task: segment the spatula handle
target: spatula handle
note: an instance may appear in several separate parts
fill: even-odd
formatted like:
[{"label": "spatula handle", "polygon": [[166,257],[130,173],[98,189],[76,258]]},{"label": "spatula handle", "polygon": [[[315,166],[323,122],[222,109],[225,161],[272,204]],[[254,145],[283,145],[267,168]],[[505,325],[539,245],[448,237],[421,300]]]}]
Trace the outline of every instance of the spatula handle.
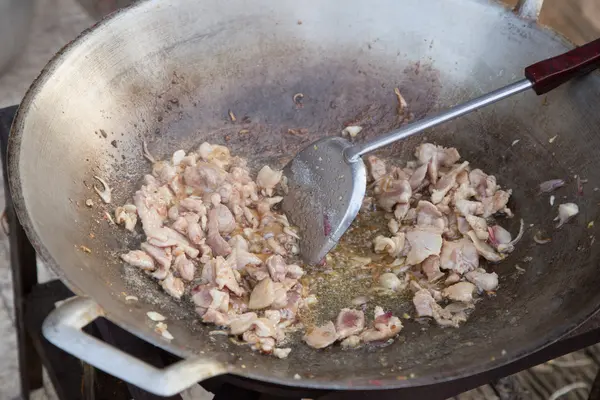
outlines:
[{"label": "spatula handle", "polygon": [[600,67],[600,38],[558,56],[541,61],[525,68],[525,76],[532,84],[533,90],[539,95],[544,94],[550,91],[575,77],[586,74]]},{"label": "spatula handle", "polygon": [[348,162],[357,162],[362,155],[418,133],[474,111],[531,88],[539,95],[546,93],[575,77],[589,73],[600,66],[600,38],[587,44],[555,57],[533,64],[525,69],[526,78],[502,88],[454,107],[436,115],[425,118],[367,142],[350,147],[345,150],[345,157]]}]

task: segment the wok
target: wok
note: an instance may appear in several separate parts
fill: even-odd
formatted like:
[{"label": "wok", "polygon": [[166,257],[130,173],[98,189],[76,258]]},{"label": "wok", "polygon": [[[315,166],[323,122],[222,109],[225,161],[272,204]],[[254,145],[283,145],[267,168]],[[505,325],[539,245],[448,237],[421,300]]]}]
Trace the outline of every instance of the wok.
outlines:
[{"label": "wok", "polygon": [[[486,0],[395,0],[354,1],[290,0],[269,1],[165,0],[141,2],[102,21],[63,49],[34,82],[20,106],[10,137],[9,156],[10,184],[19,218],[41,257],[79,297],[62,305],[45,321],[45,334],[52,342],[99,368],[157,394],[171,394],[210,376],[227,373],[285,385],[335,389],[397,388],[427,384],[475,374],[522,357],[552,342],[584,322],[600,306],[600,248],[592,244],[600,226],[586,227],[598,217],[598,170],[600,77],[596,74],[561,87],[542,99],[528,92],[427,133],[427,140],[457,148],[471,164],[496,175],[503,186],[514,190],[511,206],[517,216],[509,227],[514,232],[521,217],[529,227],[515,253],[493,269],[500,275],[500,287],[495,297],[481,301],[467,323],[457,330],[408,323],[395,344],[382,349],[343,351],[337,347],[318,352],[298,342],[287,360],[261,356],[220,336],[208,336],[213,328],[199,323],[191,310],[162,292],[154,282],[125,268],[116,255],[141,240],[109,225],[102,215],[108,210],[93,193],[94,174],[108,179],[113,189],[113,204],[123,204],[151,166],[142,157],[142,139],[147,139],[151,152],[163,158],[179,148],[190,149],[205,141],[224,144],[256,165],[265,162],[280,167],[308,142],[324,135],[338,135],[345,123],[360,121],[366,138],[397,128],[395,87],[399,87],[417,118],[514,81],[524,66],[567,50],[571,46],[556,34],[517,17],[502,6]],[[80,328],[101,314],[140,337],[186,359],[161,372],[81,333]],[[575,201],[581,213],[559,231],[551,223],[557,211],[538,191],[539,182],[554,178],[567,178],[570,184],[556,192],[557,202]],[[159,337],[145,313],[152,310],[168,316],[168,326],[175,339],[170,342]],[[423,136],[393,145],[386,155],[408,160]],[[538,228],[551,235],[552,243],[539,246],[531,239]],[[583,197],[576,194],[573,175],[588,179]],[[302,109],[292,99],[295,93],[304,93]],[[305,135],[289,135],[288,129],[308,129]],[[235,124],[229,120],[228,109],[239,117]],[[126,301],[126,294],[140,297],[138,302]],[[95,206],[90,209],[83,202],[94,198]],[[238,134],[243,125],[250,133]]]}]

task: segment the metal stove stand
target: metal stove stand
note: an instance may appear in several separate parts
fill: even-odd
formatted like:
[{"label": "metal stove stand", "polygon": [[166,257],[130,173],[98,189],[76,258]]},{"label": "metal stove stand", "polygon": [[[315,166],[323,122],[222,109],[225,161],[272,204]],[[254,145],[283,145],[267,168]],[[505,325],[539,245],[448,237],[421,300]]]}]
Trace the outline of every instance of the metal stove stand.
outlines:
[{"label": "metal stove stand", "polygon": [[[41,324],[57,302],[73,296],[69,289],[59,280],[38,284],[35,252],[15,214],[7,180],[6,156],[10,126],[17,109],[14,105],[0,110],[0,141],[6,202],[6,215],[9,227],[10,251],[14,290],[15,320],[17,331],[20,376],[23,400],[29,400],[31,391],[42,387],[42,366],[46,369],[59,398],[63,400],[89,399],[124,400],[134,399],[139,400],[163,399],[117,379],[73,357],[51,344],[42,336]],[[224,376],[211,379],[201,383],[205,389],[215,394],[215,399],[268,399],[317,398],[322,400],[375,398],[379,400],[392,399],[445,399],[558,357],[600,342],[600,315],[597,315],[565,338],[531,355],[512,363],[481,374],[458,380],[413,389],[360,392],[327,392],[276,386],[233,376]],[[177,361],[176,357],[132,335],[105,319],[99,319],[85,329],[90,333],[158,367],[163,367]],[[600,400],[600,374],[596,378],[590,394],[589,400]],[[169,399],[182,399],[179,395]]]}]

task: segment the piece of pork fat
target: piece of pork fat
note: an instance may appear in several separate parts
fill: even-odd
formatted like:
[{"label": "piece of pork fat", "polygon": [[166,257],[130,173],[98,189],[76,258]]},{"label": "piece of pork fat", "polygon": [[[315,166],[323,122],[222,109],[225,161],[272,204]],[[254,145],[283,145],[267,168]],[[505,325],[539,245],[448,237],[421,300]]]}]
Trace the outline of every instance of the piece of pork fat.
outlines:
[{"label": "piece of pork fat", "polygon": [[495,176],[485,174],[482,170],[478,169],[473,169],[469,174],[469,178],[470,184],[476,191],[476,198],[480,200],[480,199],[493,196],[496,191],[498,187]]},{"label": "piece of pork fat", "polygon": [[121,259],[131,266],[137,267],[143,270],[149,271],[153,271],[156,269],[154,259],[149,255],[145,252],[140,250],[135,250],[121,255]]},{"label": "piece of pork fat", "polygon": [[248,312],[235,317],[232,317],[229,326],[231,335],[240,335],[249,330],[254,323],[258,318],[257,314],[253,312]]},{"label": "piece of pork fat", "polygon": [[435,205],[427,201],[419,201],[417,205],[417,226],[422,227],[428,227],[443,232],[445,228],[445,223],[443,215]]},{"label": "piece of pork fat", "polygon": [[469,282],[458,282],[446,288],[442,292],[443,296],[449,298],[450,300],[468,303],[473,301],[473,297],[472,296],[476,286]]},{"label": "piece of pork fat", "polygon": [[141,249],[150,256],[158,263],[160,267],[167,270],[170,268],[172,261],[172,256],[170,248],[160,248],[152,245],[146,242],[141,244]]},{"label": "piece of pork fat", "polygon": [[238,296],[242,296],[245,292],[243,288],[241,288],[236,278],[232,268],[226,261],[223,257],[219,256],[210,261],[214,269],[215,279],[214,279],[217,286],[221,289],[225,287]]},{"label": "piece of pork fat", "polygon": [[271,308],[277,310],[282,309],[286,307],[288,303],[287,293],[288,289],[280,282],[273,282],[273,301],[270,305]]},{"label": "piece of pork fat", "polygon": [[181,200],[179,203],[180,212],[183,210],[187,210],[192,212],[196,214],[200,217],[207,214],[207,208],[204,204],[201,198],[197,197],[189,197]]},{"label": "piece of pork fat", "polygon": [[157,247],[169,247],[176,246],[182,248],[190,258],[196,258],[199,254],[199,250],[191,246],[187,238],[180,233],[169,227],[163,227],[153,231],[147,238],[148,243]]},{"label": "piece of pork fat", "polygon": [[359,334],[364,328],[364,313],[361,311],[347,308],[343,308],[339,313],[335,325],[339,340],[343,339],[349,336]]},{"label": "piece of pork fat", "polygon": [[178,216],[171,225],[171,228],[184,235],[187,235],[188,229],[188,221],[185,217],[181,216]]},{"label": "piece of pork fat", "polygon": [[430,292],[426,289],[419,289],[413,297],[413,305],[415,306],[416,312],[418,317],[433,317],[433,309],[434,305],[437,305]]},{"label": "piece of pork fat", "polygon": [[168,294],[177,299],[180,299],[184,292],[185,288],[183,281],[179,278],[174,277],[171,273],[168,273],[165,279],[159,282],[162,287]]},{"label": "piece of pork fat", "polygon": [[453,304],[448,305],[445,309],[438,305],[428,289],[421,289],[413,296],[413,301],[418,317],[432,317],[438,325],[445,327],[445,326],[458,327],[460,322],[466,321],[466,314],[464,313],[464,309],[472,308],[472,304],[465,304],[462,308],[454,307]]},{"label": "piece of pork fat", "polygon": [[428,166],[427,164],[423,164],[415,170],[409,179],[409,183],[411,187],[412,190],[415,191],[419,189],[423,184],[424,186],[425,179],[427,172]]},{"label": "piece of pork fat", "polygon": [[229,307],[230,297],[228,292],[219,290],[216,288],[211,288],[209,292],[212,298],[212,301],[208,308],[217,310],[224,313],[228,313]]},{"label": "piece of pork fat", "polygon": [[403,326],[401,322],[397,317],[393,316],[391,312],[384,312],[382,308],[376,305],[374,315],[373,328],[365,329],[360,335],[361,340],[365,342],[380,341],[388,339],[393,337],[400,332]]},{"label": "piece of pork fat", "polygon": [[524,222],[521,218],[519,231],[516,237],[513,240],[509,231],[498,225],[495,225],[489,229],[490,242],[495,249],[500,253],[511,253],[514,249],[516,244],[522,239],[524,232]]},{"label": "piece of pork fat", "polygon": [[504,256],[495,252],[493,248],[478,238],[474,231],[470,231],[466,234],[470,238],[478,253],[482,256],[487,260],[493,262],[498,262],[504,259]]},{"label": "piece of pork fat", "polygon": [[440,271],[440,256],[432,255],[425,259],[421,264],[421,268],[427,277],[429,282],[434,282],[440,279],[446,275]]},{"label": "piece of pork fat", "polygon": [[133,198],[137,211],[138,215],[140,218],[144,232],[148,236],[154,231],[162,227],[167,215],[168,210],[167,206],[163,201],[158,193],[157,188],[149,185],[147,186],[142,186],[141,190],[136,191]]},{"label": "piece of pork fat", "polygon": [[483,218],[472,215],[466,215],[465,218],[468,223],[479,239],[484,240],[482,241],[488,240],[489,236],[487,221]]},{"label": "piece of pork fat", "polygon": [[225,205],[219,204],[210,212],[209,218],[216,218],[219,233],[223,234],[227,234],[231,232],[236,228],[236,224],[235,219],[233,215],[229,209]]},{"label": "piece of pork fat", "polygon": [[456,241],[448,241],[444,240],[441,251],[440,262],[440,267],[445,270],[451,270],[461,275],[467,272],[478,268],[479,264],[479,255],[476,248],[470,240],[463,238]]},{"label": "piece of pork fat", "polygon": [[245,267],[251,265],[255,266],[262,264],[262,260],[256,255],[247,251],[240,249],[236,249],[234,248],[230,254],[227,260],[231,259],[230,263],[238,270],[242,270]]},{"label": "piece of pork fat", "polygon": [[272,304],[275,299],[275,289],[272,280],[268,277],[259,282],[254,288],[250,296],[249,305],[249,309],[263,309],[268,307]]},{"label": "piece of pork fat", "polygon": [[186,219],[187,227],[187,236],[192,243],[198,246],[202,241],[204,237],[204,233],[200,224],[198,216],[195,214],[186,214],[184,218]]},{"label": "piece of pork fat", "polygon": [[273,255],[268,258],[265,262],[272,280],[276,282],[280,282],[284,280],[286,276],[287,270],[287,266],[284,259],[279,255]]},{"label": "piece of pork fat", "polygon": [[410,247],[407,257],[406,262],[407,265],[416,265],[421,263],[428,257],[432,255],[439,255],[442,247],[442,238],[440,232],[433,231],[425,228],[416,227],[406,232],[406,240]]},{"label": "piece of pork fat", "polygon": [[268,270],[266,266],[262,264],[259,264],[255,265],[246,265],[245,270],[249,277],[250,277],[256,281],[261,281],[270,276]]},{"label": "piece of pork fat", "polygon": [[195,267],[192,261],[188,259],[184,253],[183,253],[175,257],[174,266],[177,271],[182,279],[189,282],[193,280],[195,272]]},{"label": "piece of pork fat", "polygon": [[380,193],[376,196],[378,204],[386,211],[391,212],[393,211],[396,204],[408,204],[412,195],[412,191],[409,182],[404,179],[399,179],[384,183]]},{"label": "piece of pork fat", "polygon": [[228,293],[210,285],[199,285],[192,289],[192,300],[198,308],[204,309],[203,313],[208,309],[212,309],[225,313],[229,310],[230,297]]},{"label": "piece of pork fat", "polygon": [[197,151],[200,158],[206,161],[225,169],[234,161],[230,154],[229,148],[221,145],[211,144],[204,142],[199,147]]},{"label": "piece of pork fat", "polygon": [[208,232],[206,240],[206,244],[210,247],[214,255],[219,256],[228,256],[231,252],[231,248],[230,246],[221,235],[219,229],[219,211],[214,208],[209,211],[208,217],[208,221],[207,228]]},{"label": "piece of pork fat", "polygon": [[258,173],[257,177],[256,182],[264,195],[268,196],[272,196],[274,191],[275,186],[281,181],[283,175],[283,171],[276,171],[272,170],[269,166],[264,166]]},{"label": "piece of pork fat", "polygon": [[127,204],[122,207],[117,207],[115,211],[115,222],[119,225],[123,224],[128,231],[133,232],[137,221],[137,207],[132,204]]},{"label": "piece of pork fat", "polygon": [[484,269],[480,268],[479,269],[469,272],[465,275],[466,279],[472,283],[476,286],[478,290],[483,291],[494,291],[498,286],[498,276],[495,272],[487,273]]},{"label": "piece of pork fat", "polygon": [[463,217],[469,215],[482,215],[484,211],[484,207],[482,203],[474,201],[459,199],[461,200],[456,201],[455,205],[456,209]]},{"label": "piece of pork fat", "polygon": [[230,322],[230,317],[226,314],[216,310],[212,309],[208,309],[202,316],[202,321],[205,323],[210,323],[219,326],[228,326]]},{"label": "piece of pork fat", "polygon": [[431,197],[431,202],[434,204],[440,203],[449,191],[453,188],[456,183],[456,179],[458,174],[463,171],[468,167],[469,163],[466,161],[461,164],[455,167],[441,178],[435,185],[432,192]]},{"label": "piece of pork fat", "polygon": [[186,185],[199,190],[203,193],[210,193],[216,190],[225,180],[227,173],[222,168],[210,163],[200,161],[194,166],[189,166],[184,169],[184,181]]},{"label": "piece of pork fat", "polygon": [[379,158],[372,155],[367,157],[366,161],[367,166],[370,176],[373,181],[378,181],[386,175],[386,166],[384,161]]},{"label": "piece of pork fat", "polygon": [[176,177],[177,169],[167,161],[159,161],[154,163],[152,169],[152,174],[160,183],[165,184],[169,183],[172,179]]},{"label": "piece of pork fat", "polygon": [[[461,200],[467,200],[471,198],[476,195],[475,189],[469,186],[469,182],[461,183],[461,184],[454,188],[453,193],[450,199],[451,203],[455,204]],[[457,175],[457,184],[458,180],[461,176],[467,175],[466,171],[463,171]]]},{"label": "piece of pork fat", "polygon": [[440,167],[450,167],[456,163],[460,158],[458,151],[454,148],[445,148],[429,143],[424,143],[416,148],[415,155],[418,160],[419,164],[428,164],[428,176],[431,182],[435,184],[438,178],[438,172]]},{"label": "piece of pork fat", "polygon": [[330,345],[336,341],[338,337],[334,323],[330,321],[319,327],[313,327],[308,329],[306,334],[304,335],[303,339],[309,346],[317,349],[321,349],[326,347]]},{"label": "piece of pork fat", "polygon": [[510,210],[507,206],[509,200],[512,193],[512,190],[505,191],[501,190],[497,190],[491,197],[487,197],[480,199],[483,206],[483,217],[487,218],[499,212],[503,212],[509,216],[512,216],[512,212]]},{"label": "piece of pork fat", "polygon": [[373,240],[374,250],[377,253],[381,253],[386,252],[390,255],[394,257],[400,256],[404,248],[405,244],[405,234],[399,231],[396,235],[390,238],[379,235]]}]

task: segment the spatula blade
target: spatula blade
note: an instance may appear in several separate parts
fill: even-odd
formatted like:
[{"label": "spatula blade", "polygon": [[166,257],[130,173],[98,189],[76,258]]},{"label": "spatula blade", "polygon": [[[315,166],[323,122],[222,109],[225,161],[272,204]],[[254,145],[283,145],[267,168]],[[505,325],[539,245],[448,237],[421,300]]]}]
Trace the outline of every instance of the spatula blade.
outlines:
[{"label": "spatula blade", "polygon": [[312,264],[318,264],[336,244],[359,212],[366,191],[366,169],[362,159],[349,163],[344,156],[344,150],[353,145],[341,137],[326,137],[309,145],[299,153],[284,169],[288,190],[282,202],[282,208],[292,224],[299,228],[300,240],[300,253],[305,262]]}]

